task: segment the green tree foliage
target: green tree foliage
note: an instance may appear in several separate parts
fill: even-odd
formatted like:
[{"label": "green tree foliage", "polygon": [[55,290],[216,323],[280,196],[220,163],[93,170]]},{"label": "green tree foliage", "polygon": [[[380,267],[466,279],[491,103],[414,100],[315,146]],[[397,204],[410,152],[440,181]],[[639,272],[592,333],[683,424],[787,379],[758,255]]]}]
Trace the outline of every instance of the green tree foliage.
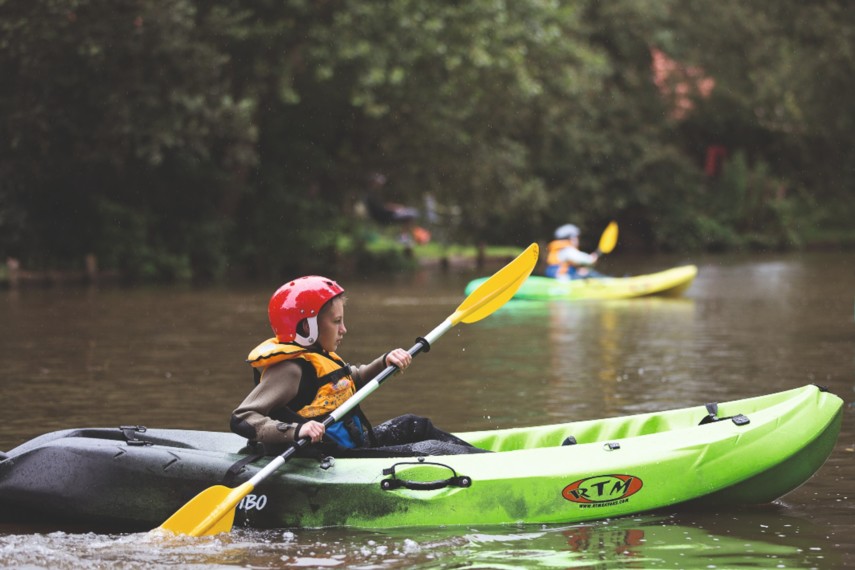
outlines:
[{"label": "green tree foliage", "polygon": [[[87,251],[99,254],[104,262],[135,272],[189,271],[197,258],[207,256],[198,246],[217,215],[227,208],[241,171],[253,165],[255,128],[250,120],[251,102],[234,99],[221,71],[226,58],[214,45],[222,21],[201,20],[193,2],[182,0],[159,2],[77,0],[71,1],[0,2],[0,106],[4,118],[0,167],[1,185],[18,215],[13,227],[3,227],[5,253],[24,256],[32,264],[58,265],[75,264]],[[223,229],[228,229],[229,217],[222,216]],[[162,258],[172,260],[160,267]]]},{"label": "green tree foliage", "polygon": [[567,122],[584,121],[599,80],[607,67],[604,56],[586,45],[580,28],[578,7],[530,2],[494,3],[483,2],[434,4],[408,0],[379,4],[365,3],[337,14],[318,42],[321,68],[334,77],[340,72],[354,77],[349,100],[358,116],[357,147],[347,167],[345,186],[357,185],[372,168],[388,174],[392,188],[400,188],[411,203],[420,204],[423,193],[430,193],[442,204],[459,208],[470,236],[523,242],[540,233],[554,198],[535,162],[553,160],[560,133],[571,129]]},{"label": "green tree foliage", "polygon": [[[855,147],[849,142],[855,118],[855,108],[848,102],[855,86],[851,71],[855,54],[855,14],[847,1],[827,0],[806,3],[793,0],[764,4],[726,0],[714,3],[692,0],[683,2],[672,13],[670,48],[673,54],[703,67],[716,81],[715,91],[682,126],[684,145],[687,149],[699,144],[724,144],[736,160],[731,169],[750,168],[756,186],[765,185],[766,224],[757,221],[750,234],[770,228],[766,237],[785,243],[799,242],[815,225],[845,227],[855,211],[855,197],[852,193]],[[712,190],[724,190],[720,181]],[[738,192],[738,185],[729,188]]]},{"label": "green tree foliage", "polygon": [[[674,130],[662,120],[666,109],[650,81],[649,55],[640,24],[652,30],[658,20],[627,1],[603,15],[598,3],[480,2],[435,4],[402,0],[344,5],[293,2],[288,4],[305,32],[295,37],[283,36],[273,51],[298,55],[285,57],[262,110],[276,110],[259,124],[288,126],[290,137],[276,137],[262,168],[276,168],[295,188],[309,187],[327,203],[333,202],[347,220],[366,190],[368,176],[380,171],[390,178],[386,198],[420,206],[427,193],[466,222],[456,239],[519,243],[548,237],[553,227],[569,219],[600,224],[623,211],[664,214],[655,204],[677,181],[697,185],[696,171],[669,141]],[[627,35],[621,22],[606,23],[615,14],[637,30],[632,41],[613,41]],[[283,22],[265,17],[265,24],[281,30]]]},{"label": "green tree foliage", "polygon": [[[517,244],[548,239],[554,226],[571,220],[594,238],[610,218],[621,220],[622,243],[657,249],[788,247],[801,243],[813,223],[844,223],[853,212],[849,99],[853,48],[852,13],[841,0],[783,1],[768,6],[728,0],[628,0],[419,2],[415,0],[336,2],[309,0],[165,0],[156,3],[125,0],[0,0],[0,256],[17,256],[28,266],[76,266],[85,253],[97,253],[102,265],[145,277],[215,277],[231,270],[267,278],[361,262],[341,251],[342,242],[360,250],[372,227],[359,208],[374,172],[389,179],[380,198],[422,208],[429,194],[450,223],[435,232],[455,241]],[[726,159],[714,178],[704,174],[706,151],[715,144],[727,149]],[[665,54],[677,72],[655,77],[656,53]],[[698,78],[715,81],[711,92],[698,88]]]}]

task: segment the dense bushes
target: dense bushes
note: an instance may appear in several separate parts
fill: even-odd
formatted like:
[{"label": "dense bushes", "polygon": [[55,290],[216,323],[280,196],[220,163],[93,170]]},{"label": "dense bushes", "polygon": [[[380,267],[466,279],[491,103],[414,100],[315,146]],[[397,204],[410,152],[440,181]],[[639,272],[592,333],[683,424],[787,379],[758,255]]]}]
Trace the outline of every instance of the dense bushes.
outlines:
[{"label": "dense bushes", "polygon": [[[622,221],[627,245],[662,250],[796,247],[817,236],[817,227],[845,228],[852,215],[852,108],[843,96],[851,85],[852,12],[835,0],[810,3],[782,0],[772,9],[737,2],[598,0],[436,3],[400,0],[378,3],[255,0],[138,2],[131,0],[0,2],[0,247],[0,257],[16,257],[27,267],[68,267],[94,252],[102,265],[142,279],[277,275],[323,269],[359,256],[362,268],[376,266],[362,234],[371,221],[359,217],[372,173],[383,173],[388,181],[378,198],[425,209],[426,197],[435,200],[434,218],[422,218],[444,242],[515,244],[547,239],[554,226],[571,220],[594,234],[612,217]],[[725,149],[715,173],[705,163],[712,147]]]}]

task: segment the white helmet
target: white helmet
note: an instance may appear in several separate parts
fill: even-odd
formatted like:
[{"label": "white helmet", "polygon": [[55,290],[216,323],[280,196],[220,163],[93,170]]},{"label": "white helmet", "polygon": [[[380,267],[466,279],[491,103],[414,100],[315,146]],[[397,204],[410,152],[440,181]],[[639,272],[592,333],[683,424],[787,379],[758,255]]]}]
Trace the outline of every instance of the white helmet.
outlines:
[{"label": "white helmet", "polygon": [[580,233],[579,229],[576,225],[570,224],[564,224],[555,230],[555,239],[570,239],[579,237]]}]

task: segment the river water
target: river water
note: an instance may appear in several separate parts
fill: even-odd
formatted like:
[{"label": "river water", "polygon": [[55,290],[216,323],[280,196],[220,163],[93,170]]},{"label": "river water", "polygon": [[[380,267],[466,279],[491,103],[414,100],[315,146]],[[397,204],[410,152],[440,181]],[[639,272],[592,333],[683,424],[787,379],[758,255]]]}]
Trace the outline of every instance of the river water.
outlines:
[{"label": "river water", "polygon": [[[696,512],[669,511],[579,525],[425,528],[376,531],[345,529],[236,530],[217,537],[158,542],[143,534],[112,533],[103,529],[61,527],[54,524],[0,526],[0,567],[21,568],[733,568],[836,568],[855,565],[855,426],[855,321],[855,257],[843,253],[748,256],[631,258],[615,255],[601,261],[601,270],[614,275],[646,273],[686,262],[697,263],[700,275],[683,297],[604,302],[512,302],[482,322],[454,327],[404,374],[386,383],[362,405],[375,423],[407,411],[424,415],[449,431],[521,426],[638,413],[752,396],[813,383],[825,385],[846,401],[843,430],[828,463],[803,486],[769,506]],[[249,350],[269,335],[265,304],[278,282],[261,286],[199,289],[185,288],[58,287],[0,291],[0,450],[7,450],[42,433],[70,427],[133,425],[227,431],[230,412],[252,386],[244,359]],[[349,297],[345,319],[349,332],[339,352],[351,362],[364,362],[396,345],[407,348],[447,317],[463,299],[464,285],[479,274],[469,267],[443,272],[431,268],[389,278],[341,278]]]}]

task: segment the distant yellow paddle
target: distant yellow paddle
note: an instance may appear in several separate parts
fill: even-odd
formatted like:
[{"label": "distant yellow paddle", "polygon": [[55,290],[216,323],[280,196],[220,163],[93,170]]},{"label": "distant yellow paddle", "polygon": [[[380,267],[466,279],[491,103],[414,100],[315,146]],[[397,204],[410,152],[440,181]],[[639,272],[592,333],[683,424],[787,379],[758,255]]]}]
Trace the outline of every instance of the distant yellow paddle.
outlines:
[{"label": "distant yellow paddle", "polygon": [[[263,480],[271,474],[296,453],[297,449],[308,445],[309,438],[301,438],[296,444],[272,460],[249,480],[235,488],[218,485],[207,488],[188,502],[163,523],[158,529],[193,536],[211,535],[230,531],[233,524],[236,505]],[[487,317],[511,299],[525,279],[530,275],[538,260],[539,253],[537,244],[532,243],[526,250],[470,293],[457,309],[438,326],[407,351],[413,356],[430,349],[432,343],[457,324],[461,322],[472,323]],[[328,426],[337,421],[362,401],[398,370],[395,366],[388,366],[385,370],[365,385],[324,420],[324,425]]]},{"label": "distant yellow paddle", "polygon": [[602,234],[599,243],[597,250],[598,254],[610,254],[616,245],[618,237],[618,226],[615,221],[611,221]]}]

